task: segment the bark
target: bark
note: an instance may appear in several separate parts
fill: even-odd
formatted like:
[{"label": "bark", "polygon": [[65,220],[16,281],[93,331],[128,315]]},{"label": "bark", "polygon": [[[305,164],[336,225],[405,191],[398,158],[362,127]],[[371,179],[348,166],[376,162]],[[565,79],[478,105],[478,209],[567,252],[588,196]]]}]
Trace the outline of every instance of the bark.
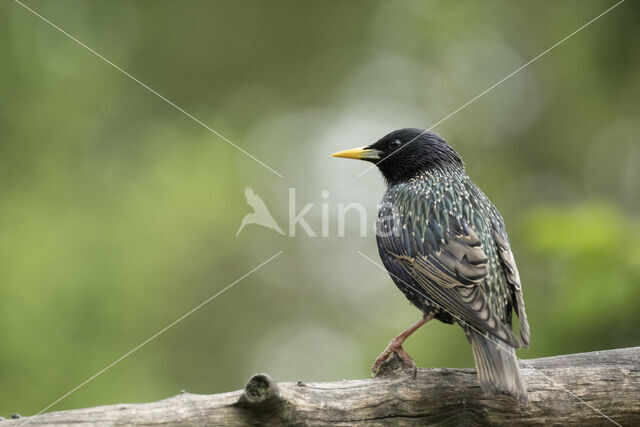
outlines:
[{"label": "bark", "polygon": [[530,407],[523,407],[507,396],[489,396],[481,391],[474,369],[431,369],[405,370],[397,359],[391,360],[381,376],[370,379],[314,383],[294,382],[276,383],[266,374],[255,374],[243,390],[213,395],[200,395],[185,393],[157,402],[137,404],[121,404],[49,413],[34,417],[0,422],[0,427],[18,426],[28,421],[29,426],[56,426],[183,425],[188,426],[233,425],[367,425],[535,425],[549,424],[590,426],[595,425],[640,425],[640,347],[560,356],[520,361],[531,402]]}]

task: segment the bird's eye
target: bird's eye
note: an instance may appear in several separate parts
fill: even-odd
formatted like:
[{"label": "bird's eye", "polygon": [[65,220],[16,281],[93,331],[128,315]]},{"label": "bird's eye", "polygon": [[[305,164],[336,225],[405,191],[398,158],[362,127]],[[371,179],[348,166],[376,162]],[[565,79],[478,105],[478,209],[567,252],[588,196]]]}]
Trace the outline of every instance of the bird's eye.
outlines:
[{"label": "bird's eye", "polygon": [[393,150],[397,148],[401,145],[401,142],[398,140],[394,140],[390,142],[389,141],[388,147]]}]

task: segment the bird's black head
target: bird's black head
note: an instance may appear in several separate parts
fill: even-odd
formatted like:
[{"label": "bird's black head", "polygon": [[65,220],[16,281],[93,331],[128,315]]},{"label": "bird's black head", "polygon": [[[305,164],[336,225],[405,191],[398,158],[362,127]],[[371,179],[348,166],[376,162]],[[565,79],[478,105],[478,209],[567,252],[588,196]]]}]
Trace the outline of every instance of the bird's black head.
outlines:
[{"label": "bird's black head", "polygon": [[463,168],[463,163],[461,158],[455,150],[443,139],[433,132],[412,128],[406,128],[391,132],[373,144],[363,148],[348,150],[332,154],[336,157],[342,157],[359,159],[375,163],[389,185],[409,180],[421,172],[439,168]]}]

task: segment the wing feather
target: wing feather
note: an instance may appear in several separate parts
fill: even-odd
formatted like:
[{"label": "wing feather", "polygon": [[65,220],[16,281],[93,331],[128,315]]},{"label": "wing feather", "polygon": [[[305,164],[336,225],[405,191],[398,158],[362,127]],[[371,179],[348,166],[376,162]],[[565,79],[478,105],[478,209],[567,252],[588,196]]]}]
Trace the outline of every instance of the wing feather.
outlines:
[{"label": "wing feather", "polygon": [[[493,312],[480,285],[488,273],[488,260],[477,235],[472,229],[467,227],[469,234],[460,230],[443,234],[443,240],[438,251],[430,251],[426,253],[417,253],[409,255],[409,248],[416,248],[410,241],[410,235],[404,229],[399,239],[381,239],[381,243],[387,242],[385,250],[396,259],[413,280],[434,303],[460,320],[482,331],[493,334],[516,349],[521,345],[510,328],[503,324]],[[405,248],[398,252],[398,247]]]},{"label": "wing feather", "polygon": [[516,263],[508,241],[505,235],[494,227],[493,230],[493,237],[498,247],[498,253],[508,282],[511,287],[513,302],[520,324],[520,336],[523,346],[528,348],[530,340],[530,331],[524,304],[522,289],[520,278]]}]

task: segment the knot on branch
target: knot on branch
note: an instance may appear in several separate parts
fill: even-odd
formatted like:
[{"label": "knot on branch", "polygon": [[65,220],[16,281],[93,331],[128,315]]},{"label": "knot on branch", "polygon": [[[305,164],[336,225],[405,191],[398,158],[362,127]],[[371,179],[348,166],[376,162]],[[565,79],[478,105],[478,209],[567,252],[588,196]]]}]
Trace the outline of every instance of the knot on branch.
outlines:
[{"label": "knot on branch", "polygon": [[245,407],[265,410],[263,409],[271,408],[277,405],[281,402],[281,398],[278,386],[269,375],[262,373],[252,375],[247,383],[242,394],[238,400],[238,404]]}]

